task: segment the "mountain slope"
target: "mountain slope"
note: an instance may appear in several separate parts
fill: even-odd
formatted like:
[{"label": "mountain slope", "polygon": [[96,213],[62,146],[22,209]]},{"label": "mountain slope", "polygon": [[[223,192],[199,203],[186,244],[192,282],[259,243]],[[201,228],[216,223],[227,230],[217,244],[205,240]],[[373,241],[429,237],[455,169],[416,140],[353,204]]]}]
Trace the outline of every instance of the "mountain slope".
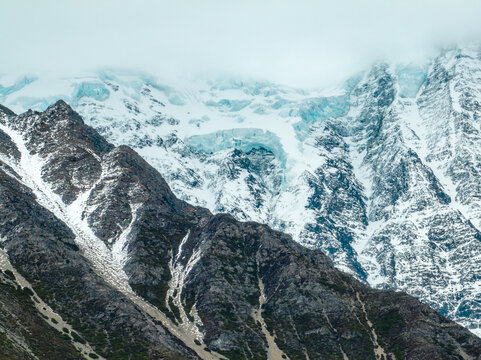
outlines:
[{"label": "mountain slope", "polygon": [[[35,308],[35,303],[27,289],[21,289],[15,281],[15,277],[10,269],[1,273],[0,284],[1,289],[0,296],[0,354],[2,354],[2,359],[27,359],[50,358],[81,359],[82,357],[71,342],[70,337],[61,327],[59,332],[53,327],[48,325],[47,321],[54,321],[47,317],[46,322],[42,317],[41,313]],[[76,347],[83,347],[80,343]],[[86,352],[86,354],[91,354],[94,352]]]},{"label": "mountain slope", "polygon": [[[2,246],[13,269],[30,284],[32,291],[77,334],[68,341],[75,345],[79,341],[100,356],[111,359],[132,358],[196,358],[211,359],[278,358],[284,356],[292,359],[303,358],[397,359],[452,358],[476,359],[481,353],[481,341],[464,329],[408,295],[391,291],[373,290],[334,268],[332,261],[319,251],[307,249],[294,242],[289,236],[254,222],[242,223],[225,214],[213,215],[206,209],[192,206],[176,198],[158,172],[130,148],[110,145],[91,128],[62,100],[41,113],[30,112],[17,116],[7,109],[1,108],[1,205],[0,210]],[[44,358],[60,358],[54,354]]]},{"label": "mountain slope", "polygon": [[227,80],[223,79],[174,87],[164,85],[145,75],[110,71],[82,77],[56,79],[27,77],[0,88],[0,98],[16,109],[45,108],[52,99],[67,98],[84,119],[115,145],[129,144],[163,174],[176,196],[195,205],[205,206],[214,213],[227,212],[239,220],[259,221],[291,235],[301,244],[324,251],[341,270],[347,271],[374,287],[406,291],[446,315],[474,331],[479,333],[481,284],[477,274],[481,271],[480,213],[478,176],[479,170],[481,57],[478,46],[443,51],[426,66],[379,64],[332,90],[299,90],[264,82]]}]

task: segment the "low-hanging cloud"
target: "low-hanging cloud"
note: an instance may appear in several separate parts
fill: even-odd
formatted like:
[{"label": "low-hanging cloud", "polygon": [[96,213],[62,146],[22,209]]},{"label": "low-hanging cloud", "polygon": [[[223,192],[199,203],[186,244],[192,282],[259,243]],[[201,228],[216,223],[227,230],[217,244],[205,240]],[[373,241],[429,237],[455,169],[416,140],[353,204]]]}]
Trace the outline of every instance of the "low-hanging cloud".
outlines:
[{"label": "low-hanging cloud", "polygon": [[50,71],[74,74],[91,69],[109,67],[138,69],[163,77],[217,76],[222,75],[259,78],[297,86],[320,86],[341,80],[376,61],[388,60],[402,63],[423,61],[441,47],[481,40],[481,2],[476,0],[393,0],[267,1],[193,0],[161,1],[147,0],[125,1],[72,0],[66,1],[8,0],[0,2],[0,73]]}]

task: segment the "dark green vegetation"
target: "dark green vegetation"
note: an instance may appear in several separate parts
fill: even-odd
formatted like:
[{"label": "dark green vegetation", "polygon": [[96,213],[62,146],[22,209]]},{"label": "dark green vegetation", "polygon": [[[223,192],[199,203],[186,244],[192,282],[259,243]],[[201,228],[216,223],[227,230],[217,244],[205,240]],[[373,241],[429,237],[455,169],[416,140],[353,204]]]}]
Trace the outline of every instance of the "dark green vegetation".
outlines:
[{"label": "dark green vegetation", "polygon": [[82,359],[82,357],[74,347],[69,338],[65,339],[60,333],[50,326],[45,320],[41,318],[31,299],[29,294],[11,281],[10,274],[3,272],[0,275],[0,358],[3,360],[21,360],[34,359],[35,356],[41,359]]}]

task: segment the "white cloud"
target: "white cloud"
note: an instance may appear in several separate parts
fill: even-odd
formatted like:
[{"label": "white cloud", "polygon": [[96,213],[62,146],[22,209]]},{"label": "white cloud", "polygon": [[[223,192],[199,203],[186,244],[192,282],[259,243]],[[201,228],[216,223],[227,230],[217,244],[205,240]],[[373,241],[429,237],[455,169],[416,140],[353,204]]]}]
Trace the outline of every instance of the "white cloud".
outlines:
[{"label": "white cloud", "polygon": [[3,0],[0,5],[0,72],[34,72],[38,71],[77,72],[99,67],[118,67],[139,69],[164,77],[223,74],[261,78],[295,85],[317,86],[340,80],[378,60],[420,61],[440,46],[481,39],[481,2],[476,0],[337,0],[325,1],[197,0],[156,1],[152,0],[116,1],[71,0],[67,1]]}]

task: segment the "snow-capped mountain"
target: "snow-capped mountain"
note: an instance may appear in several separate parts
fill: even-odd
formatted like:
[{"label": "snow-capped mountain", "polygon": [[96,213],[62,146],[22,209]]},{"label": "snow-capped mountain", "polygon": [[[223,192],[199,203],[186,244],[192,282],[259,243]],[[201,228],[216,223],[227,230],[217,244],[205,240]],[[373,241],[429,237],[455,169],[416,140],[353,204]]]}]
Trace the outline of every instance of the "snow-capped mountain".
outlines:
[{"label": "snow-capped mountain", "polygon": [[[481,169],[481,53],[477,47],[444,51],[427,65],[397,66],[380,63],[336,88],[325,90],[299,90],[265,82],[226,80],[196,82],[187,85],[163,84],[144,74],[108,71],[87,76],[66,78],[48,77],[0,78],[0,102],[17,112],[29,109],[43,110],[56,99],[65,99],[92,126],[115,145],[128,144],[159,170],[178,197],[196,205],[205,206],[213,212],[228,212],[237,219],[258,221],[293,235],[294,239],[307,247],[321,249],[342,269],[375,287],[405,291],[476,332],[481,320],[481,189],[478,179]],[[106,239],[116,234],[114,224],[111,232],[104,235]]]},{"label": "snow-capped mountain", "polygon": [[126,146],[115,147],[103,138],[63,101],[59,100],[43,112],[30,111],[19,115],[0,105],[0,310],[0,358],[5,359],[189,359],[221,360],[252,359],[326,359],[339,358],[387,360],[436,358],[443,359],[477,359],[481,353],[481,338],[405,293],[373,289],[334,267],[332,261],[320,251],[308,249],[295,242],[287,235],[255,222],[240,222],[227,214],[214,215],[207,209],[193,206],[176,198],[160,174],[132,149]]}]

